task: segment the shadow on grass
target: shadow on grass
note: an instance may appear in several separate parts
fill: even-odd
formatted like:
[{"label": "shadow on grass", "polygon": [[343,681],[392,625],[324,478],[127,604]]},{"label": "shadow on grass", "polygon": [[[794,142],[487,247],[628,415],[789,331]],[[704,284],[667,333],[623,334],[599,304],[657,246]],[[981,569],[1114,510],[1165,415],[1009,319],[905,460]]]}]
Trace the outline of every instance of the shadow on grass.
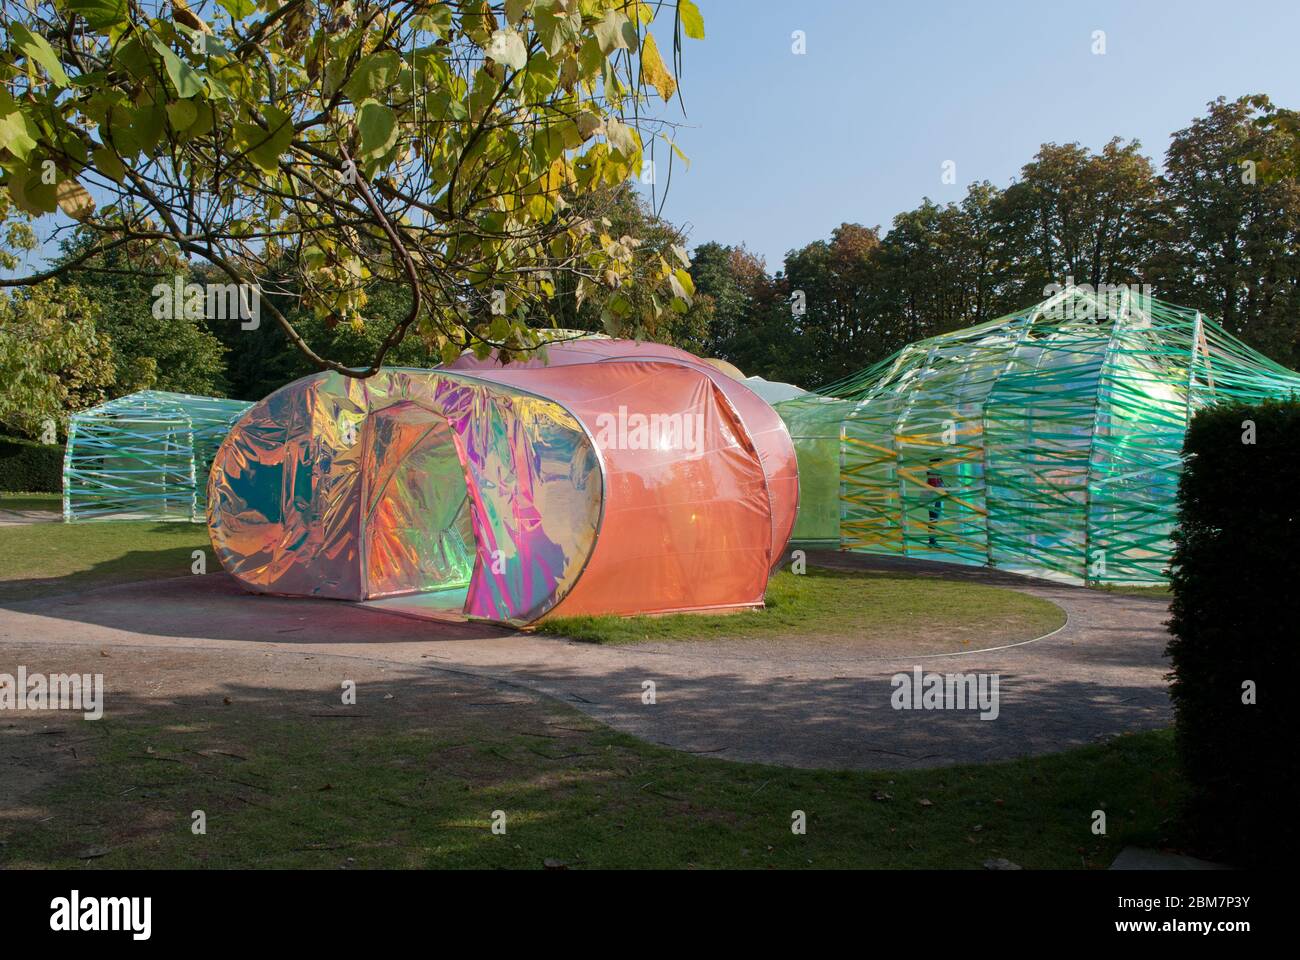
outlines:
[{"label": "shadow on grass", "polygon": [[[1098,746],[1031,760],[930,770],[866,772],[815,771],[728,762],[662,749],[611,730],[561,704],[536,698],[503,684],[432,671],[358,677],[356,664],[325,664],[310,678],[252,680],[261,658],[220,664],[235,677],[162,701],[111,688],[103,721],[26,716],[0,735],[9,769],[56,769],[53,779],[0,805],[0,862],[7,866],[166,867],[540,867],[547,858],[575,867],[978,867],[986,859],[1003,857],[1028,868],[1105,867],[1124,844],[1160,845],[1182,788],[1167,731],[1124,736]],[[835,723],[820,710],[832,681],[749,690],[763,711],[787,725]],[[962,720],[918,712],[906,719],[912,750],[940,749]],[[720,699],[701,690],[665,692],[661,705],[700,698],[723,718]],[[345,670],[359,682],[357,706],[339,705],[339,680]],[[148,676],[195,672],[197,664],[150,665]],[[1093,810],[1108,811],[1108,835],[1092,835]],[[806,835],[791,832],[795,810],[806,815]],[[191,832],[196,809],[206,816],[206,834]],[[1069,688],[1055,692],[1062,703],[1088,692]],[[504,812],[505,834],[493,834],[494,811]],[[708,677],[707,690],[726,689],[728,677]],[[875,695],[857,701],[878,710]],[[983,725],[983,737],[1005,720]]]},{"label": "shadow on grass", "polygon": [[[0,528],[0,545],[7,556],[0,562],[0,604],[139,581],[176,577],[191,573],[195,549],[205,552],[205,564],[216,564],[205,528],[184,524],[131,522],[132,531],[113,529],[111,524],[79,524],[45,523]],[[174,542],[175,546],[153,546],[161,541]],[[49,575],[20,575],[32,571]],[[138,549],[138,544],[147,543],[150,548]]]},{"label": "shadow on grass", "polygon": [[[913,666],[905,654],[885,663],[867,663],[844,654],[826,655],[775,640],[765,650],[721,654],[716,644],[684,648],[681,654],[631,648],[582,653],[560,639],[522,641],[511,631],[479,623],[430,622],[374,612],[341,602],[249,596],[223,573],[62,596],[44,601],[1,604],[35,621],[12,621],[11,637],[55,635],[61,641],[97,642],[96,626],[161,638],[170,646],[189,641],[229,641],[241,648],[309,646],[314,654],[345,645],[350,656],[391,645],[410,645],[408,659],[426,655],[450,667],[502,676],[577,704],[587,713],[649,740],[741,760],[772,760],[791,765],[858,768],[928,765],[1036,754],[1091,742],[1097,737],[1167,725],[1170,714],[1164,680],[1164,636],[1155,618],[1160,608],[1144,598],[1113,597],[1071,588],[1058,593],[1064,606],[1086,605],[1091,617],[1078,617],[1048,641],[1009,651],[981,653],[925,665],[940,672],[995,673],[1000,677],[1001,715],[997,721],[980,721],[972,714],[947,712],[912,714],[889,709],[890,677]],[[644,681],[654,679],[661,692],[655,709],[646,709],[641,701]],[[66,621],[69,626],[51,634],[50,619]]]}]

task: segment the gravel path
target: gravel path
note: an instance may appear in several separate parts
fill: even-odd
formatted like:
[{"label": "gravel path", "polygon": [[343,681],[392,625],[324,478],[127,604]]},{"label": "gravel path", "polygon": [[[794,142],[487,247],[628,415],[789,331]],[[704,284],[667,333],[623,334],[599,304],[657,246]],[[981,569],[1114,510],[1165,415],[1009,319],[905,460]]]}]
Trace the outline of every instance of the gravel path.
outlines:
[{"label": "gravel path", "polygon": [[[420,621],[337,602],[248,596],[223,574],[123,585],[72,595],[8,603],[0,611],[0,672],[12,672],[14,656],[29,643],[126,648],[245,649],[266,653],[330,658],[345,673],[348,659],[408,664],[508,682],[558,698],[620,730],[685,751],[730,759],[820,768],[906,768],[1011,758],[1061,750],[1125,731],[1166,726],[1172,721],[1164,674],[1166,600],[1108,594],[981,569],[814,551],[809,558],[825,566],[913,573],[1004,586],[1047,599],[1064,608],[1070,619],[1062,629],[1044,639],[1000,649],[913,659],[868,660],[848,646],[798,640],[675,642],[603,647],[477,625]],[[969,710],[894,710],[891,677],[917,666],[932,672],[997,674],[1000,714],[990,721]],[[645,681],[654,681],[655,703],[643,703]],[[103,671],[113,661],[102,659],[84,669]]]},{"label": "gravel path", "polygon": [[0,526],[14,526],[38,523],[62,521],[62,514],[53,511],[36,509],[0,509]]}]

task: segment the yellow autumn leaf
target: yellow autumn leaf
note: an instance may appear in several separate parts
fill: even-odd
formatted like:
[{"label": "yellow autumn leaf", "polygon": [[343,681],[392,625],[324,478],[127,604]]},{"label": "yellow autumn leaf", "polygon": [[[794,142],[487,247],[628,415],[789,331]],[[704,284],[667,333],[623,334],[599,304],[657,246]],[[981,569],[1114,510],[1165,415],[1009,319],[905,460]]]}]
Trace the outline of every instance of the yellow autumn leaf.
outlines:
[{"label": "yellow autumn leaf", "polygon": [[210,35],[213,31],[201,18],[190,10],[183,0],[173,0],[173,20],[195,31]]},{"label": "yellow autumn leaf", "polygon": [[61,210],[70,217],[77,220],[85,220],[93,213],[95,206],[93,199],[86,189],[74,179],[65,179],[56,185],[56,200]]},{"label": "yellow autumn leaf", "polygon": [[580,135],[584,142],[601,131],[604,122],[598,117],[585,111],[578,114],[574,119]]},{"label": "yellow autumn leaf", "polygon": [[671,100],[677,85],[674,76],[668,71],[661,58],[652,34],[647,32],[642,43],[641,56],[642,77],[653,86],[665,101]]},{"label": "yellow autumn leaf", "polygon": [[556,193],[563,187],[566,181],[566,165],[563,160],[557,158],[539,179],[539,185],[544,194]]}]

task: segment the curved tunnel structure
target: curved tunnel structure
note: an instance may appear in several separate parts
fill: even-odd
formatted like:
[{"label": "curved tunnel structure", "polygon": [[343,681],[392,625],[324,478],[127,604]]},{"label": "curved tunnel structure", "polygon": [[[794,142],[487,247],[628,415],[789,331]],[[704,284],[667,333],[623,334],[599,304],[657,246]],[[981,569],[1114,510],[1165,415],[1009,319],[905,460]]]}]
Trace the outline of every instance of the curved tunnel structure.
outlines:
[{"label": "curved tunnel structure", "polygon": [[365,381],[325,372],[296,381],[258,403],[236,425],[216,456],[209,488],[209,524],[216,553],[226,570],[253,592],[359,600],[416,595],[443,611],[514,625],[528,624],[546,615],[625,614],[760,607],[768,577],[786,545],[797,507],[798,479],[793,445],[778,415],[745,387],[686,353],[654,345],[602,340],[549,347],[549,365],[467,361],[436,370],[388,369]]}]

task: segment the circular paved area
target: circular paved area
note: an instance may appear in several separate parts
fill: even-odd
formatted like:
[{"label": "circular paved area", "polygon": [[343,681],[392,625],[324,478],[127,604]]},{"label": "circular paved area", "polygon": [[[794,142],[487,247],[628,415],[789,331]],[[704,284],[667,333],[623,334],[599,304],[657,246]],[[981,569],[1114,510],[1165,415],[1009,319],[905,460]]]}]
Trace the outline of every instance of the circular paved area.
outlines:
[{"label": "circular paved area", "polygon": [[0,509],[0,526],[16,526],[36,523],[62,521],[62,514],[53,511],[37,509]]},{"label": "circular paved area", "polygon": [[[870,569],[991,583],[1048,599],[1067,611],[1068,624],[1045,639],[1000,649],[917,659],[866,660],[849,649],[820,642],[743,641],[669,642],[607,648],[478,625],[414,620],[338,602],[249,596],[222,573],[127,585],[5,605],[0,611],[0,642],[131,648],[244,649],[288,657],[337,658],[342,677],[349,659],[409,664],[507,682],[558,698],[622,731],[684,751],[729,759],[821,768],[906,768],[1013,758],[1086,744],[1120,732],[1166,726],[1172,721],[1165,681],[1166,600],[1101,593],[982,569],[827,552],[811,552],[812,563],[844,569]],[[939,673],[996,673],[1000,698],[998,718],[982,721],[975,711],[904,711],[891,708],[892,676],[916,667]],[[643,703],[644,681],[655,682],[655,704]]]}]

